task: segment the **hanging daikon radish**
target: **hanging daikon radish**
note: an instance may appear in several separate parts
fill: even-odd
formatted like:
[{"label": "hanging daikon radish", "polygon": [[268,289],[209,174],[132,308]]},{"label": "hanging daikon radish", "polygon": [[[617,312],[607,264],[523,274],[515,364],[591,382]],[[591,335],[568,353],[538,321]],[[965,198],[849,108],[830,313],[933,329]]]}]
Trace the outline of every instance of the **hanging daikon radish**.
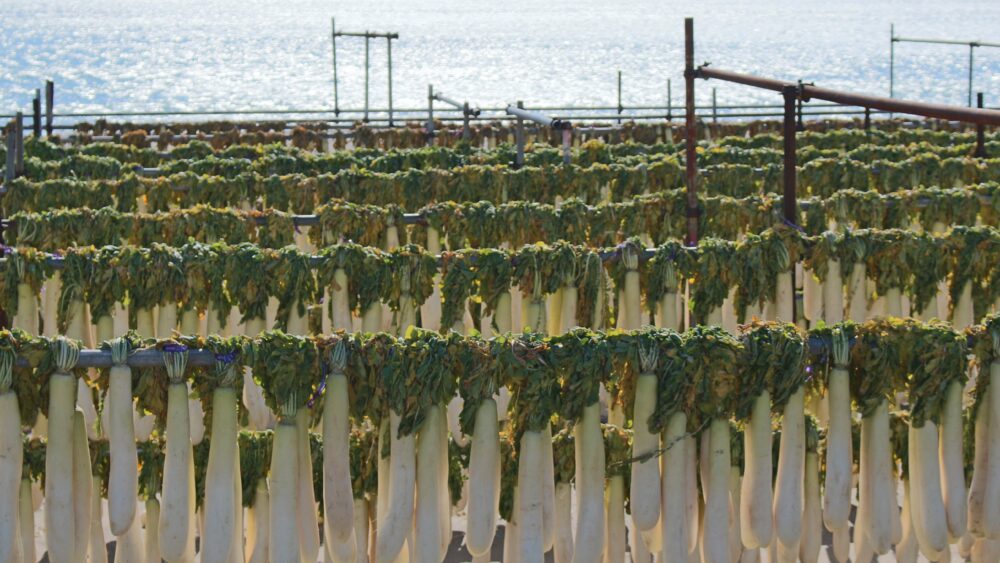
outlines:
[{"label": "hanging daikon radish", "polygon": [[[391,562],[399,555],[412,528],[416,471],[416,439],[411,422],[402,427],[404,410],[408,392],[401,383],[386,384],[389,394],[388,415],[382,420],[386,427],[379,438],[389,440],[389,456],[385,468],[379,467],[379,497],[380,508],[377,512],[376,560],[380,562]],[[386,359],[388,365],[381,373],[396,373],[398,378],[405,376],[406,354],[396,354]],[[384,453],[384,441],[380,450]]]},{"label": "hanging daikon radish", "polygon": [[[586,330],[576,329],[552,339],[554,360],[568,387],[563,390],[564,401],[559,413],[566,421],[573,424],[573,436],[577,515],[573,551],[573,561],[596,561],[600,559],[604,545],[605,521],[605,444],[601,434],[599,394],[601,383],[610,367],[609,346],[605,340]],[[594,309],[593,314],[598,314],[599,309]]]},{"label": "hanging daikon radish", "polygon": [[545,501],[543,483],[545,472],[542,466],[544,458],[544,433],[556,408],[559,386],[549,344],[537,334],[527,333],[518,337],[498,338],[491,341],[492,353],[502,377],[507,379],[513,400],[510,407],[510,417],[515,436],[520,434],[518,460],[518,493],[520,500],[520,511],[513,516],[518,525],[519,562],[541,561],[543,556],[542,505]]},{"label": "hanging daikon radish", "polygon": [[[741,522],[749,537],[749,549],[768,546],[772,536],[771,512],[759,507],[758,502],[769,508],[773,502],[773,533],[790,549],[800,537],[802,506],[802,474],[805,455],[803,409],[805,373],[803,362],[805,350],[804,338],[792,324],[754,323],[744,327],[745,375],[740,387],[747,397],[753,396],[752,402],[743,403],[738,415],[749,412],[750,420],[746,434],[744,488],[742,495]],[[780,450],[773,498],[771,488],[771,438],[770,411],[783,411]]]},{"label": "hanging daikon radish", "polygon": [[[772,450],[770,393],[768,382],[771,366],[761,365],[755,370],[747,370],[762,387],[757,395],[753,398],[748,420],[744,435],[744,452],[745,466],[741,489],[740,521],[741,525],[740,535],[743,545],[748,549],[755,549],[769,546],[772,536],[772,522],[771,507],[773,495],[772,488]],[[744,337],[745,350],[753,361],[762,355],[766,359],[769,352],[765,347],[762,351],[760,339]]]},{"label": "hanging daikon radish", "polygon": [[[891,544],[891,521],[895,495],[892,485],[892,467],[888,405],[887,398],[894,388],[894,380],[901,379],[893,376],[906,368],[899,365],[897,357],[900,339],[890,336],[898,333],[890,322],[868,323],[860,327],[852,354],[859,369],[851,381],[852,395],[862,416],[861,427],[861,438],[859,496],[859,506],[864,507],[864,526],[855,526],[855,530],[861,530],[867,539],[867,546],[878,555],[887,553]],[[856,531],[854,543],[860,542]]]},{"label": "hanging daikon radish", "polygon": [[828,530],[835,531],[847,526],[851,505],[851,498],[853,463],[853,446],[851,432],[851,404],[849,375],[847,369],[850,351],[848,327],[835,327],[830,332],[832,353],[831,354],[832,367],[827,380],[827,389],[829,409],[829,424],[826,437],[826,473],[824,486],[823,511],[824,522]]},{"label": "hanging daikon radish", "polygon": [[309,432],[312,417],[311,408],[308,403],[296,412],[295,422],[297,435],[298,475],[296,486],[296,490],[298,497],[296,501],[296,525],[299,537],[299,551],[302,561],[310,562],[318,559],[320,548],[320,527],[317,514],[315,495],[312,444]]},{"label": "hanging daikon radish", "polygon": [[653,257],[647,262],[645,269],[648,280],[646,287],[646,307],[651,309],[655,307],[655,311],[651,311],[658,319],[658,326],[675,331],[683,330],[683,321],[681,312],[679,308],[677,295],[682,282],[681,275],[679,268],[685,256],[686,251],[678,241],[672,241],[660,245],[656,250]]},{"label": "hanging daikon radish", "polygon": [[327,545],[343,544],[354,536],[354,496],[352,492],[350,465],[350,452],[349,387],[345,373],[348,351],[346,338],[337,336],[330,344],[327,364],[329,369],[328,382],[323,405],[323,426],[324,448],[323,474],[324,538]]},{"label": "hanging daikon radish", "polygon": [[781,443],[780,447],[774,499],[774,525],[775,535],[779,542],[790,548],[796,547],[801,539],[803,500],[802,494],[805,448],[805,435],[803,413],[803,402],[804,390],[801,386],[796,390],[792,391],[785,404],[782,419]]},{"label": "hanging daikon radish", "polygon": [[188,410],[188,390],[185,373],[187,358],[187,347],[169,344],[163,347],[163,358],[169,383],[168,390],[165,438],[165,455],[163,472],[162,501],[158,532],[161,552],[165,560],[174,561],[184,556],[189,541],[190,525],[196,508],[190,503],[191,495],[188,471],[193,456],[190,435],[190,420]]},{"label": "hanging daikon radish", "polygon": [[960,538],[966,533],[968,512],[963,447],[964,438],[962,408],[962,394],[963,384],[953,380],[947,387],[941,413],[940,435],[938,449],[940,465],[943,501],[945,506],[948,531],[950,538]]},{"label": "hanging daikon radish", "polygon": [[973,471],[968,497],[968,529],[975,537],[986,536],[985,507],[992,502],[987,496],[990,487],[989,482],[993,475],[992,470],[994,435],[992,431],[993,406],[999,402],[995,395],[994,374],[1000,374],[1000,334],[995,317],[989,317],[986,321],[984,330],[977,330],[972,333],[976,338],[975,344],[977,375],[975,386],[973,390],[973,401],[970,414],[974,422],[974,448]]},{"label": "hanging daikon radish", "polygon": [[[986,406],[988,423],[986,450],[987,454],[986,465],[987,470],[981,512],[982,531],[989,540],[1000,538],[1000,426],[997,422],[1000,418],[1000,367],[1000,323],[996,317],[990,317],[985,323],[993,344],[993,360],[990,364],[988,375],[989,380],[986,398],[988,405],[980,405],[980,409]],[[980,377],[986,377],[981,368]]]},{"label": "hanging daikon radish", "polygon": [[24,445],[22,441],[20,408],[16,392],[14,388],[13,369],[16,357],[16,344],[10,333],[3,331],[0,335],[0,429],[0,459],[4,460],[0,467],[0,562],[17,561],[21,555],[20,534],[27,534],[34,540],[34,529],[20,531],[18,527],[19,519]]},{"label": "hanging daikon radish", "polygon": [[664,454],[663,478],[661,482],[662,522],[662,562],[667,563],[685,563],[688,559],[690,530],[692,522],[685,510],[689,488],[686,479],[686,469],[685,465],[687,432],[687,417],[683,410],[669,414],[667,426],[663,436]]},{"label": "hanging daikon radish", "polygon": [[[4,270],[6,292],[4,308],[12,320],[12,326],[23,330],[30,335],[39,335],[39,295],[51,269],[47,264],[47,255],[43,252],[30,248],[17,248],[7,258],[7,266]],[[15,293],[16,297],[8,294]]]},{"label": "hanging daikon radish", "polygon": [[[74,531],[73,540],[76,560],[81,561],[86,559],[90,542],[91,526],[93,483],[93,471],[86,429],[86,424],[82,412],[78,410],[73,414],[73,442],[72,449],[73,495]],[[100,525],[100,521],[95,524]]]},{"label": "hanging daikon radish", "polygon": [[[201,558],[206,563],[227,563],[233,550],[242,551],[242,530],[235,529],[243,506],[236,499],[237,490],[241,489],[240,478],[238,435],[238,393],[236,386],[240,380],[238,372],[243,370],[234,363],[239,341],[214,336],[209,338],[209,347],[215,351],[216,362],[206,385],[199,391],[212,398],[211,440],[206,471],[204,501],[205,525],[202,533]],[[241,545],[234,545],[238,536]]]},{"label": "hanging daikon radish", "polygon": [[54,270],[49,278],[45,283],[42,292],[42,324],[43,322],[42,330],[43,334],[50,337],[55,336],[58,332],[58,321],[59,297],[61,293],[62,275],[60,270]]},{"label": "hanging daikon radish", "polygon": [[918,548],[915,534],[912,523],[913,523],[910,499],[910,485],[909,480],[905,475],[902,482],[903,490],[902,513],[901,512],[902,523],[902,539],[895,547],[895,552],[896,560],[900,563],[916,563],[918,555]]},{"label": "hanging daikon radish", "polygon": [[497,407],[494,397],[499,388],[496,371],[489,369],[488,350],[479,340],[467,339],[455,348],[459,353],[452,358],[454,369],[461,367],[462,376],[458,388],[463,401],[460,422],[463,433],[472,437],[469,464],[469,498],[467,508],[467,526],[465,538],[466,547],[474,557],[489,553],[494,539],[500,490],[500,449]]},{"label": "hanging daikon radish", "polygon": [[107,484],[104,480],[107,475],[103,475],[108,463],[108,444],[104,442],[93,442],[91,446],[90,456],[92,464],[91,470],[90,519],[91,524],[88,542],[89,559],[91,563],[107,563],[107,551],[103,525],[102,490],[106,490]]},{"label": "hanging daikon radish", "polygon": [[559,563],[571,563],[573,559],[573,528],[571,508],[572,500],[571,484],[575,471],[574,449],[573,436],[568,427],[563,427],[553,436],[553,449],[555,465],[554,477],[556,482],[555,497],[555,539],[553,549],[553,559]]},{"label": "hanging daikon radish", "polygon": [[814,563],[818,562],[822,541],[822,511],[820,493],[819,456],[818,452],[819,436],[817,425],[813,417],[807,417],[806,422],[806,439],[805,470],[803,487],[804,491],[802,525],[799,558],[803,563]]},{"label": "hanging daikon radish", "polygon": [[53,562],[68,562],[76,560],[78,546],[76,546],[77,528],[75,512],[74,453],[75,434],[74,429],[76,386],[76,378],[72,373],[79,357],[79,346],[77,342],[63,337],[58,337],[51,343],[57,369],[49,378],[48,439],[45,463],[45,526],[49,557]]},{"label": "hanging daikon radish", "polygon": [[300,543],[297,524],[298,487],[296,482],[298,478],[298,432],[295,421],[295,406],[296,398],[293,394],[282,408],[281,417],[275,430],[270,475],[268,524],[269,522],[268,561],[294,563],[300,563]]},{"label": "hanging daikon radish", "polygon": [[605,478],[606,532],[604,543],[604,563],[621,563],[625,562],[626,544],[626,529],[624,515],[624,507],[626,496],[624,479],[629,472],[630,437],[628,431],[612,425],[603,425],[606,455]]},{"label": "hanging daikon radish", "polygon": [[138,474],[132,386],[132,371],[127,362],[129,352],[135,344],[127,337],[121,337],[103,344],[102,348],[110,350],[112,358],[112,366],[110,370],[106,408],[109,418],[106,430],[110,448],[110,465],[108,483],[108,515],[111,534],[122,535],[133,523],[135,515],[138,486]]},{"label": "hanging daikon radish", "polygon": [[935,558],[948,548],[948,531],[946,510],[943,499],[938,444],[938,424],[944,411],[945,401],[941,391],[953,383],[960,386],[964,383],[966,346],[965,339],[944,325],[916,325],[909,329],[911,340],[904,345],[910,355],[903,360],[910,360],[909,375],[905,388],[909,391],[908,401],[911,406],[908,455],[910,483],[910,497],[914,531],[922,552],[930,558]]},{"label": "hanging daikon radish", "polygon": [[702,536],[707,540],[703,543],[704,563],[726,562],[729,558],[729,492],[730,454],[729,417],[734,414],[736,404],[742,395],[742,386],[738,374],[742,347],[729,333],[718,327],[703,327],[699,326],[689,331],[685,336],[684,354],[700,360],[688,365],[687,377],[698,393],[695,400],[702,422],[702,431],[708,432],[704,486],[706,499]]},{"label": "hanging daikon radish", "polygon": [[[639,531],[651,530],[657,523],[660,517],[660,500],[657,495],[644,493],[655,489],[660,481],[659,462],[655,455],[660,450],[659,433],[650,428],[652,417],[657,408],[657,380],[656,371],[659,366],[659,349],[654,340],[640,332],[635,342],[636,366],[632,375],[635,379],[635,392],[632,398],[633,412],[633,444],[630,489],[630,505],[632,518]],[[625,306],[629,312],[628,317],[638,322],[641,312],[641,299],[638,268],[638,249],[631,245],[627,245],[622,248],[621,258],[625,268]],[[632,326],[627,328],[636,329],[640,327]]]},{"label": "hanging daikon radish", "polygon": [[29,562],[36,561],[35,512],[32,500],[32,485],[30,480],[26,477],[21,480],[19,495],[18,518],[17,524],[18,528],[20,545],[20,549],[13,554],[20,555],[22,561]]}]

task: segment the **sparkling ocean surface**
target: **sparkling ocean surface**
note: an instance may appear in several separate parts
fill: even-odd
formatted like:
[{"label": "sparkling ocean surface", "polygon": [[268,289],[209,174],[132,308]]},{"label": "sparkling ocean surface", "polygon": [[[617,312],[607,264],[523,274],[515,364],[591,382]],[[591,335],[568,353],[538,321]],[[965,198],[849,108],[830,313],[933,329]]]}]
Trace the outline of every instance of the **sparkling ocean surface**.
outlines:
[{"label": "sparkling ocean surface", "polygon": [[[341,30],[397,31],[401,38],[393,44],[395,108],[426,108],[427,85],[486,108],[521,99],[528,105],[615,105],[617,70],[623,71],[623,104],[665,104],[667,78],[673,79],[673,104],[683,103],[683,16],[695,16],[696,63],[710,61],[718,67],[882,95],[888,93],[890,24],[895,22],[897,35],[1000,42],[1000,0],[815,1],[760,0],[749,2],[715,0],[610,2],[591,0],[428,0],[422,1],[206,0],[2,0],[0,14],[0,113],[30,109],[31,96],[47,77],[56,80],[56,112],[172,110],[313,109],[333,107],[330,19],[334,15]],[[895,95],[919,100],[966,104],[969,49],[964,46],[897,44]],[[364,39],[337,39],[341,108],[359,108],[363,105]],[[986,105],[1000,105],[1000,47],[975,50],[975,89],[986,92]],[[781,96],[731,84],[698,82],[698,103],[710,104],[712,85],[718,87],[718,104],[778,103]],[[371,107],[386,106],[385,40],[371,40]]]}]

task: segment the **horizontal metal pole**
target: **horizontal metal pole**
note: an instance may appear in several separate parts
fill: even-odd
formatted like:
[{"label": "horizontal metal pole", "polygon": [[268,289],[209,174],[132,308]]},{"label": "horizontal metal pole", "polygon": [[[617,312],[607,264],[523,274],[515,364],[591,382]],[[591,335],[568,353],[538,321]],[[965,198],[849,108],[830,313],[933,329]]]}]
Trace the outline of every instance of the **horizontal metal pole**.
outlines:
[{"label": "horizontal metal pole", "polygon": [[338,31],[334,33],[334,37],[357,37],[398,39],[399,37],[398,33],[359,32],[344,32]]},{"label": "horizontal metal pole", "polygon": [[992,110],[911,101],[852,93],[756,76],[703,66],[696,69],[696,76],[707,79],[717,79],[780,92],[787,87],[798,87],[801,99],[808,100],[814,98],[852,106],[867,107],[897,113],[904,113],[948,120],[988,125],[1000,125],[1000,112]]},{"label": "horizontal metal pole", "polygon": [[892,42],[902,42],[919,43],[936,44],[959,45],[974,47],[1000,47],[1000,44],[987,42],[977,41],[948,40],[944,39],[915,38],[900,37],[893,37]]}]

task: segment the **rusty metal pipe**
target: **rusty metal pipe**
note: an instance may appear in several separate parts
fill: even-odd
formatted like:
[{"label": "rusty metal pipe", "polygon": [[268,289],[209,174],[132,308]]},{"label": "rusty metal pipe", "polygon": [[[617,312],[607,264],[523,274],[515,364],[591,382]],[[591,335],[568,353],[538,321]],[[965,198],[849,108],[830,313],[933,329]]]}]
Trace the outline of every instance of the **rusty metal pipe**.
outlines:
[{"label": "rusty metal pipe", "polygon": [[[840,91],[803,84],[799,94],[806,101],[814,98],[834,102],[839,104],[871,108],[891,112],[917,115],[953,121],[958,121],[988,125],[1000,125],[1000,111],[894,99]],[[780,92],[787,86],[797,86],[794,83],[702,66],[694,72],[698,77],[706,79],[717,79]]]},{"label": "rusty metal pipe", "polygon": [[695,99],[694,81],[695,77],[694,60],[693,18],[685,18],[685,130],[686,136],[685,147],[687,203],[686,215],[687,219],[687,244],[693,246],[698,245],[698,219],[699,211],[697,193],[697,168]]}]

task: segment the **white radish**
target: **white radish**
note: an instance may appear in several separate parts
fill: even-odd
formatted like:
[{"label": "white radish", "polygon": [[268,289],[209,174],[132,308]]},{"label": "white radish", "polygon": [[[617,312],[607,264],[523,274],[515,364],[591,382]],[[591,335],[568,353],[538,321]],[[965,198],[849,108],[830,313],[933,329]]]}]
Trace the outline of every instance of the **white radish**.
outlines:
[{"label": "white radish", "polygon": [[441,418],[441,409],[433,405],[428,408],[418,435],[416,457],[416,502],[414,518],[415,541],[413,559],[417,562],[432,562],[444,560],[441,551],[440,506],[439,495],[440,448],[447,446],[441,442],[441,434],[439,426],[446,423]]},{"label": "white radish", "polygon": [[144,560],[148,562],[162,561],[162,557],[159,542],[159,537],[157,530],[159,525],[160,511],[160,505],[158,500],[154,497],[150,497],[145,502],[145,526],[146,530],[144,548],[143,546]]},{"label": "white radish", "polygon": [[[988,396],[989,406],[989,417],[987,455],[987,477],[985,481],[985,493],[982,506],[982,525],[985,536],[992,540],[1000,538],[1000,361],[993,361],[990,366],[990,379]],[[996,337],[994,337],[996,349]]]},{"label": "white radish", "polygon": [[[986,390],[985,396],[981,398],[976,412],[974,424],[974,448],[973,473],[969,489],[967,522],[969,531],[976,537],[984,536],[983,513],[989,469],[990,423],[991,417],[990,412],[991,396],[994,388],[990,385]],[[984,377],[981,371],[978,377]]]},{"label": "white radish", "polygon": [[604,485],[605,453],[604,442],[600,425],[600,404],[596,402],[584,407],[581,418],[574,426],[574,447],[577,515],[573,559],[575,563],[591,562],[596,563],[600,560],[604,545],[605,514],[604,501]]},{"label": "white radish", "polygon": [[841,330],[835,330],[833,336],[833,368],[829,374],[828,384],[829,421],[826,442],[826,472],[823,502],[823,519],[828,530],[835,531],[848,525],[851,505],[852,472],[853,462],[853,446],[851,432],[851,403],[848,373],[846,367],[848,360],[849,348],[846,336]]},{"label": "white radish", "polygon": [[918,548],[916,536],[913,527],[913,518],[910,499],[911,495],[910,483],[908,478],[903,480],[903,488],[904,492],[901,517],[902,533],[902,537],[895,547],[895,552],[896,558],[899,563],[916,563],[918,555]]},{"label": "white radish", "polygon": [[25,477],[21,481],[18,499],[18,518],[20,549],[16,552],[25,563],[36,563],[35,511],[32,499],[32,486],[29,478]]},{"label": "white radish", "polygon": [[324,535],[327,544],[332,545],[345,543],[354,536],[354,500],[350,470],[350,432],[348,383],[344,371],[346,363],[346,346],[341,340],[332,349],[329,360],[330,372],[324,401],[322,418],[324,445],[323,467]]},{"label": "white radish", "polygon": [[518,563],[540,563],[544,560],[543,539],[543,498],[544,492],[542,480],[536,477],[543,475],[543,432],[535,430],[527,430],[522,434],[518,462],[518,492],[520,503],[520,511],[513,517],[517,519],[519,547]]},{"label": "white radish", "polygon": [[[0,353],[0,460],[4,461],[0,465],[0,562],[16,561],[21,552],[18,529],[22,480],[23,448],[20,413],[16,392],[12,390],[15,355],[10,349],[2,349]],[[29,534],[33,540],[34,533],[33,529],[22,532]]]},{"label": "white radish", "polygon": [[304,562],[312,562],[318,559],[320,547],[319,526],[313,479],[313,467],[308,426],[310,414],[305,408],[300,408],[296,415],[298,467],[296,515],[300,546],[300,556]]},{"label": "white radish", "polygon": [[541,478],[542,482],[542,514],[543,552],[547,552],[552,549],[555,537],[554,507],[555,499],[554,458],[552,444],[551,423],[546,425],[543,431],[542,444]]},{"label": "white radish", "polygon": [[238,411],[236,392],[233,385],[237,376],[234,365],[217,362],[216,371],[219,386],[212,392],[212,436],[206,469],[204,501],[205,525],[202,536],[201,555],[203,563],[224,563],[229,561],[231,552],[238,548],[234,543],[237,516],[236,489],[234,485],[239,479],[237,434],[239,430],[237,417]]},{"label": "white radish", "polygon": [[268,545],[268,560],[272,563],[300,563],[300,541],[297,526],[297,509],[299,498],[298,482],[299,476],[299,442],[294,410],[285,408],[283,412],[284,416],[275,429],[274,434],[270,472],[269,503],[269,514],[268,519],[270,534]]},{"label": "white radish", "polygon": [[963,444],[962,397],[962,385],[958,382],[951,382],[947,387],[944,405],[941,414],[940,436],[938,450],[940,462],[941,478],[941,485],[949,535],[956,538],[963,536],[967,528],[967,498],[965,484]]},{"label": "white radish", "polygon": [[799,542],[802,529],[803,496],[803,476],[805,456],[804,397],[804,387],[799,387],[789,398],[785,406],[782,419],[782,428],[773,506],[775,536],[786,546],[791,547]]},{"label": "white radish", "polygon": [[356,556],[355,563],[366,563],[369,559],[369,554],[368,550],[369,542],[369,502],[363,498],[359,498],[354,501],[354,511],[355,517],[354,532],[355,536],[354,539]]},{"label": "white radish", "polygon": [[555,540],[553,548],[554,563],[571,563],[573,558],[572,516],[571,511],[572,490],[569,483],[557,483],[555,490]]},{"label": "white radish", "polygon": [[162,557],[168,561],[177,561],[184,556],[189,541],[190,525],[195,508],[192,502],[188,472],[193,458],[190,434],[190,420],[188,402],[188,389],[183,377],[186,364],[186,352],[165,352],[164,359],[169,380],[167,406],[161,510],[158,531]]},{"label": "white radish", "polygon": [[705,483],[707,492],[703,529],[705,541],[703,545],[704,563],[729,563],[729,546],[728,535],[730,531],[728,526],[730,453],[729,422],[724,419],[712,419],[709,428],[708,479]]},{"label": "white radish", "polygon": [[388,497],[385,510],[378,513],[378,529],[376,553],[378,563],[391,563],[399,554],[412,526],[413,516],[416,464],[415,435],[399,436],[400,415],[390,410],[389,423],[390,452],[388,476]]},{"label": "white radish", "polygon": [[868,448],[862,452],[862,460],[866,455],[870,460],[868,467],[869,489],[871,501],[868,505],[868,534],[869,546],[878,556],[887,553],[891,546],[891,518],[896,506],[894,499],[897,492],[892,487],[892,466],[889,425],[888,405],[886,401],[882,401],[871,415],[862,419],[862,444]]},{"label": "white radish", "polygon": [[659,433],[650,431],[649,421],[656,409],[657,399],[657,378],[653,371],[658,361],[658,350],[654,347],[648,350],[639,349],[641,372],[637,378],[635,387],[632,456],[636,460],[631,464],[630,501],[632,518],[639,531],[647,531],[655,527],[660,517],[660,496],[648,492],[656,490],[660,481],[659,460],[655,454],[660,448]]},{"label": "white radish", "polygon": [[169,302],[162,304],[159,308],[156,329],[156,337],[160,339],[166,339],[171,337],[177,328],[178,317],[177,314],[177,304],[173,302]]},{"label": "white radish", "polygon": [[90,543],[92,504],[93,482],[92,468],[85,420],[81,411],[77,410],[74,414],[73,421],[72,467],[73,475],[73,488],[74,538],[74,560],[82,563],[86,562],[88,547]]},{"label": "white radish", "polygon": [[74,507],[74,427],[76,388],[76,379],[70,372],[77,362],[79,350],[75,343],[60,337],[54,344],[58,369],[49,379],[48,439],[45,462],[45,526],[49,557],[54,563],[74,562],[77,556],[75,542],[77,538]]},{"label": "white radish", "polygon": [[754,399],[751,415],[744,434],[745,470],[741,485],[740,504],[740,535],[743,545],[749,550],[768,546],[772,536],[772,442],[770,392],[764,389],[759,396]]},{"label": "white radish", "polygon": [[822,540],[822,522],[819,477],[819,469],[818,454],[814,451],[806,452],[805,461],[804,492],[804,509],[802,519],[802,529],[799,556],[802,563],[816,563],[819,558]]},{"label": "white radish", "polygon": [[107,428],[109,447],[108,512],[111,534],[122,535],[132,524],[135,516],[138,487],[138,471],[132,387],[132,372],[126,362],[129,344],[125,338],[118,338],[110,342],[112,361],[109,377],[109,384],[106,409],[109,417]]},{"label": "white radish", "polygon": [[620,475],[612,475],[607,478],[606,503],[606,531],[604,563],[624,563],[626,548],[626,529],[624,515],[625,488],[624,483],[624,477]]},{"label": "white radish", "polygon": [[497,406],[493,399],[486,399],[477,408],[474,431],[472,435],[469,468],[469,492],[466,541],[466,547],[474,557],[490,552],[494,539],[500,490],[500,451]]},{"label": "white radish", "polygon": [[687,417],[683,412],[675,412],[669,417],[663,440],[665,449],[661,487],[662,517],[662,563],[686,563],[689,551],[689,539],[691,522],[685,510],[687,499],[688,485],[686,480],[685,449]]}]

